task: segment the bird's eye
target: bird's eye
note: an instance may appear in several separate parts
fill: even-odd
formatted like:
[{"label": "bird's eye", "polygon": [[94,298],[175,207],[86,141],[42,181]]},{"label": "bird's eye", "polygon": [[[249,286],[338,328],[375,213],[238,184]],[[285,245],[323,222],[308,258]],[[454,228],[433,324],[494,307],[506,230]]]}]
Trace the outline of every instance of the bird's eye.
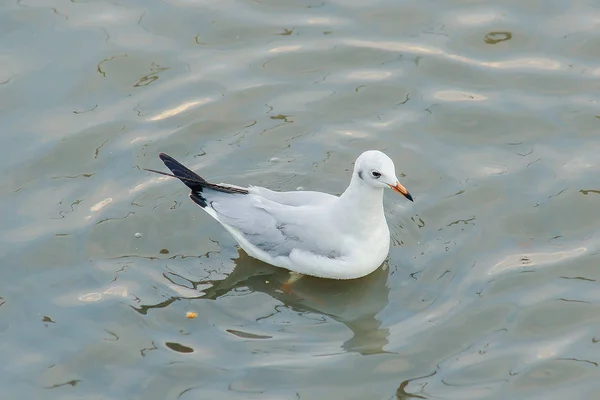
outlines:
[{"label": "bird's eye", "polygon": [[372,175],[375,179],[379,179],[381,177],[381,173],[375,170],[374,169],[371,173]]}]

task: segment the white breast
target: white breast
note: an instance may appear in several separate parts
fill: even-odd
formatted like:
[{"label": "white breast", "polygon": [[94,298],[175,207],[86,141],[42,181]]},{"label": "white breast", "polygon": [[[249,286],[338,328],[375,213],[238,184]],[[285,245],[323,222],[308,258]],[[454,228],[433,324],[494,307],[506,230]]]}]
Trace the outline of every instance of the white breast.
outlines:
[{"label": "white breast", "polygon": [[387,223],[384,222],[375,230],[370,231],[370,235],[359,238],[353,242],[351,251],[352,259],[357,261],[352,263],[352,267],[357,273],[361,272],[366,275],[374,271],[384,262],[388,255],[390,243],[390,235]]}]

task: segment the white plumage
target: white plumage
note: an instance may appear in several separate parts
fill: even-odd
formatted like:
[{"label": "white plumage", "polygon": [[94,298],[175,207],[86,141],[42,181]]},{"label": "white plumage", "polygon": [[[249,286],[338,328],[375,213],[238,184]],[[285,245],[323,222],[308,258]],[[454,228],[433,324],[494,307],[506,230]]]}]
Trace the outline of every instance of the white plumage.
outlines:
[{"label": "white plumage", "polygon": [[[247,188],[224,184],[211,184],[169,156],[161,153],[159,156],[172,173],[191,189],[190,198],[210,215],[223,225],[249,255],[264,262],[302,274],[335,279],[353,279],[368,275],[382,264],[389,251],[390,237],[383,207],[383,190],[388,187],[402,194],[412,201],[411,195],[397,180],[393,161],[381,151],[370,150],[360,155],[356,161],[349,186],[341,196],[309,191],[277,192],[261,187],[251,186]],[[168,175],[158,171],[150,171]]]}]

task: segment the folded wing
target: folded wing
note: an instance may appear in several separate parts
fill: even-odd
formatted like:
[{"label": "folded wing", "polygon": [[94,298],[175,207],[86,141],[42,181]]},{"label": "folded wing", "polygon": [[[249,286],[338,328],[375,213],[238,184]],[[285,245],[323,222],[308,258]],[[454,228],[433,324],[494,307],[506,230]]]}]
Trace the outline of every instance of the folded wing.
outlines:
[{"label": "folded wing", "polygon": [[276,192],[263,188],[253,187],[248,189],[224,184],[214,184],[210,183],[168,155],[162,153],[158,156],[172,172],[174,176],[178,178],[191,189],[190,198],[221,223],[235,229],[249,243],[272,257],[289,257],[294,249],[330,259],[335,259],[343,256],[340,251],[332,250],[341,248],[339,240],[334,239],[340,235],[333,231],[335,224],[327,223],[329,217],[327,204],[338,198],[329,194],[314,192]]}]

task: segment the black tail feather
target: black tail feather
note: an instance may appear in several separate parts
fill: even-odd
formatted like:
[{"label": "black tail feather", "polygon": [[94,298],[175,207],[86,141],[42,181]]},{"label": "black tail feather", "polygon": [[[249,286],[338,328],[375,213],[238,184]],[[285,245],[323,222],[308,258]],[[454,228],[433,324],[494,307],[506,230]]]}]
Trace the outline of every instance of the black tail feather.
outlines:
[{"label": "black tail feather", "polygon": [[249,194],[248,190],[241,188],[219,185],[210,183],[183,165],[173,158],[164,153],[160,153],[159,157],[170,170],[173,174],[172,175],[164,172],[150,169],[145,169],[145,170],[167,176],[178,178],[187,186],[191,189],[190,198],[202,207],[206,206],[206,200],[202,194],[204,188],[206,188],[225,193],[240,194]]},{"label": "black tail feather", "polygon": [[160,153],[159,157],[163,162],[171,171],[175,177],[179,178],[181,181],[193,191],[202,191],[202,187],[207,185],[209,183],[207,181],[183,165],[173,158],[164,153]]}]

